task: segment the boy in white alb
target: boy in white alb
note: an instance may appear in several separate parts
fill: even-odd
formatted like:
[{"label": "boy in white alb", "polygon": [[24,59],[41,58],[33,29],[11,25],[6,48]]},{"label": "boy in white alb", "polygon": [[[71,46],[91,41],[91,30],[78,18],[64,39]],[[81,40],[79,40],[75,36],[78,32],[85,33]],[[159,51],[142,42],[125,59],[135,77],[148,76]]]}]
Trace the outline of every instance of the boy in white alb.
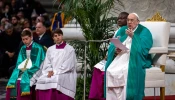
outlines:
[{"label": "boy in white alb", "polygon": [[63,40],[63,34],[61,30],[60,29],[56,29],[52,34],[54,41],[56,44],[48,48],[44,62],[42,72],[42,74],[38,79],[36,84],[37,100],[74,100],[74,98],[76,90],[76,81],[77,77],[76,68],[76,64],[77,62],[74,48],[65,42]]}]

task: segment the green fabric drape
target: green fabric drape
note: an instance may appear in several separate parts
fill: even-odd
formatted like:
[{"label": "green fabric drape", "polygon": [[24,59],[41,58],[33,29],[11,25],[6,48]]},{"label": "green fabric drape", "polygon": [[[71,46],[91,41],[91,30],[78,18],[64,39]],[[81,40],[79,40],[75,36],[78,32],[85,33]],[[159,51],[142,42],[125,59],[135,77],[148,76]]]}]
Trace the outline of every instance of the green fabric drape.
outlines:
[{"label": "green fabric drape", "polygon": [[[30,55],[30,58],[32,62],[32,66],[31,68],[24,71],[21,76],[20,86],[21,90],[21,96],[30,95],[30,77],[31,79],[33,75],[37,70],[38,72],[39,68],[45,57],[45,52],[42,46],[34,42],[33,41],[32,48]],[[16,87],[16,83],[20,73],[22,72],[18,69],[18,65],[22,63],[26,58],[27,60],[26,51],[26,46],[24,46],[26,45],[22,46],[18,56],[18,61],[17,59],[16,67],[13,72],[9,80],[6,88],[10,88],[10,96],[12,97],[16,97],[17,95]]]},{"label": "green fabric drape", "polygon": [[[126,94],[126,100],[142,100],[143,96],[144,96],[145,80],[145,68],[147,68],[151,67],[151,56],[149,53],[150,48],[151,48],[153,43],[152,36],[149,30],[143,26],[139,24],[138,27],[134,33],[133,37],[132,38],[132,43],[131,47],[129,64],[128,69],[127,85]],[[111,63],[113,61],[114,57],[115,50],[116,48],[113,43],[111,43],[108,51],[108,55],[107,62],[105,68],[105,74],[108,67]],[[125,30],[129,27],[125,26],[118,30],[118,32],[115,37],[119,36],[121,37],[120,40],[122,43],[127,37],[127,33],[126,35]],[[106,96],[106,82],[104,86],[105,98]],[[105,82],[106,80],[106,75],[105,77]]]}]

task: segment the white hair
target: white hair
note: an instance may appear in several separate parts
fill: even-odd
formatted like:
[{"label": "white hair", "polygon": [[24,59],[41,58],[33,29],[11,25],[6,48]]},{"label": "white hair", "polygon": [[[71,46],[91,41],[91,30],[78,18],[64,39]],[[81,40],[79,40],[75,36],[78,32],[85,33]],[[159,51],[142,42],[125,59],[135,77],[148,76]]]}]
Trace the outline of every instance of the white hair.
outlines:
[{"label": "white hair", "polygon": [[139,17],[137,13],[132,13],[130,14],[134,14],[137,18],[139,21]]},{"label": "white hair", "polygon": [[10,23],[6,23],[4,29],[7,30],[13,28],[13,25]]}]

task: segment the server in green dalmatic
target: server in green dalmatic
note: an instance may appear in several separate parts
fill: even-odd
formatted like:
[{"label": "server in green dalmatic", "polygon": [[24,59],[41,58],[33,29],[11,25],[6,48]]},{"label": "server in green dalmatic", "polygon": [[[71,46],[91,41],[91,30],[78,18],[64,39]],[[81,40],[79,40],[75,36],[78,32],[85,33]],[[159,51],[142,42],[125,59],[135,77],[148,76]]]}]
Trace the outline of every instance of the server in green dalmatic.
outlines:
[{"label": "server in green dalmatic", "polygon": [[15,98],[18,100],[32,100],[32,94],[31,89],[35,82],[34,83],[31,79],[36,72],[40,69],[40,66],[43,61],[45,57],[45,52],[44,47],[34,42],[33,41],[33,37],[31,31],[28,29],[24,29],[21,34],[21,36],[22,40],[25,45],[22,46],[20,51],[18,57],[16,65],[16,67],[13,72],[10,78],[6,87],[7,88],[6,99],[6,100],[10,100],[11,98]]}]

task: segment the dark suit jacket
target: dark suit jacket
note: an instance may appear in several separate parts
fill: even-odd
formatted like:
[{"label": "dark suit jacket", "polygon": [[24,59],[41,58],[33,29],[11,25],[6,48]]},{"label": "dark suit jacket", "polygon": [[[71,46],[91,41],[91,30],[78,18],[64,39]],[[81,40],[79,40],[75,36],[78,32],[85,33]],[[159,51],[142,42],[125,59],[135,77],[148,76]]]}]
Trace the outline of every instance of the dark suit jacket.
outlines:
[{"label": "dark suit jacket", "polygon": [[41,38],[39,41],[39,37],[34,37],[34,41],[42,45],[43,46],[47,47],[47,48],[53,45],[54,43],[52,38],[50,34],[49,33],[45,33]]}]

